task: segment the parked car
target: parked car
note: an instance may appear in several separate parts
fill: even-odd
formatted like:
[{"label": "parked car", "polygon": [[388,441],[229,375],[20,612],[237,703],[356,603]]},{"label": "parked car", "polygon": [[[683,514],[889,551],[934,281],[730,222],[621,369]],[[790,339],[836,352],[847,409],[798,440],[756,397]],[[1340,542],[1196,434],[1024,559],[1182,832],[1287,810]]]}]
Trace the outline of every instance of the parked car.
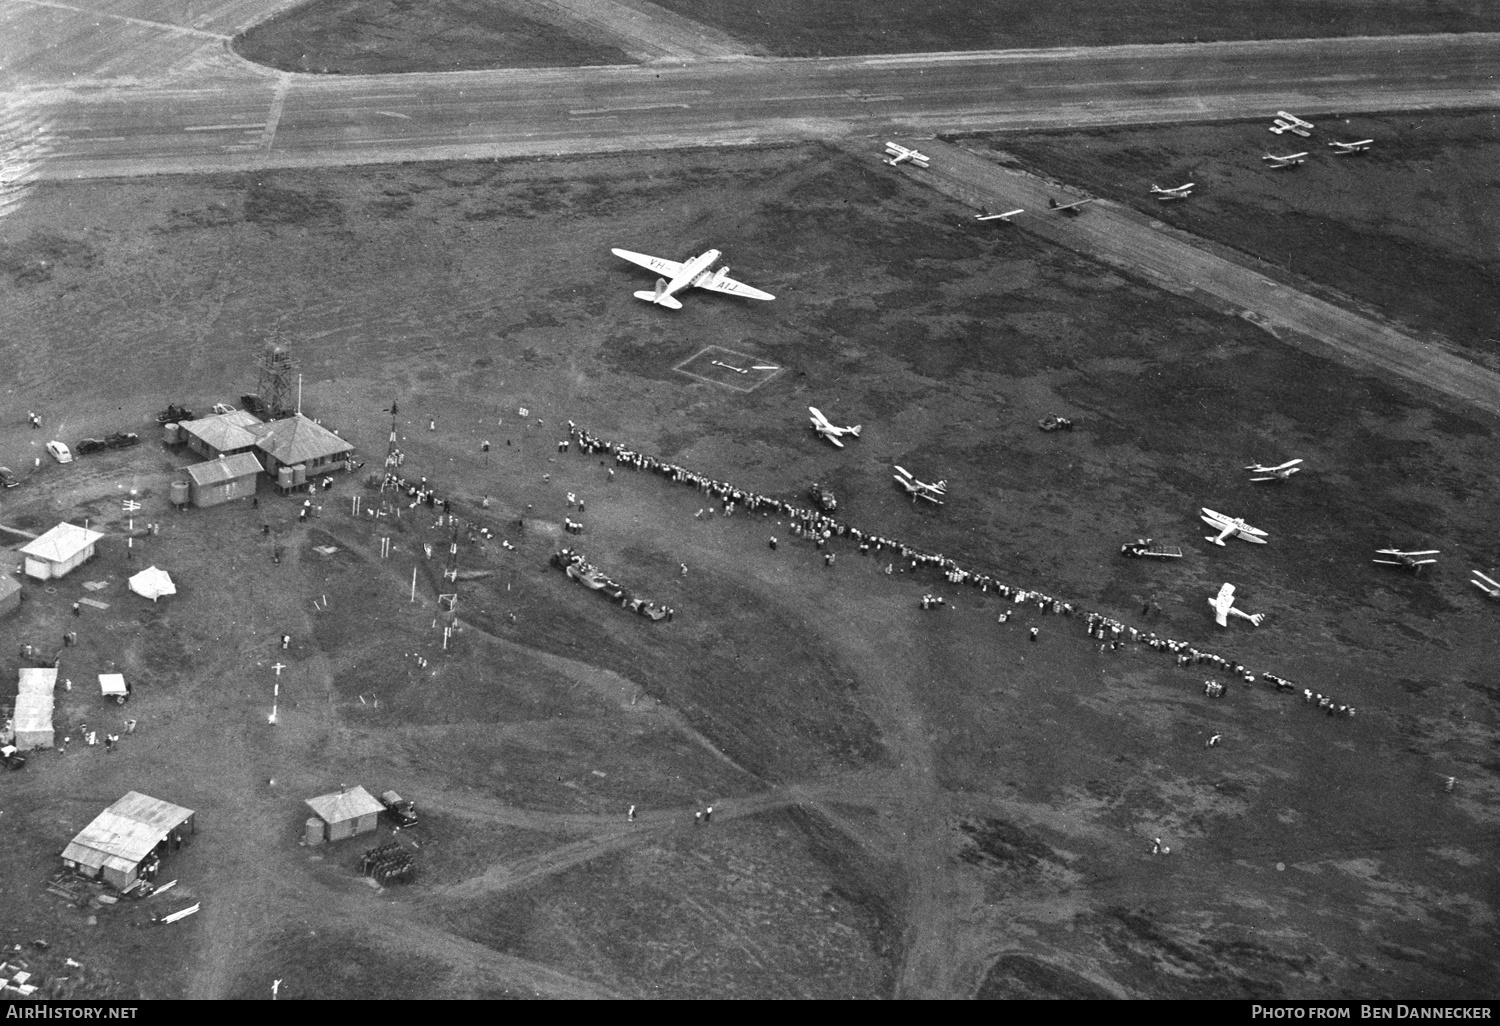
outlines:
[{"label": "parked car", "polygon": [[85,438],[76,443],[75,449],[79,455],[83,455],[101,451],[107,448],[105,441],[101,439],[93,438]]},{"label": "parked car", "polygon": [[190,408],[176,404],[169,404],[165,410],[157,414],[155,419],[159,423],[179,422],[195,420],[195,414]]},{"label": "parked car", "polygon": [[212,407],[212,411],[215,415],[219,415],[236,412],[236,408],[226,403],[217,403]]},{"label": "parked car", "polygon": [[53,440],[46,443],[46,450],[51,455],[61,464],[66,464],[72,462],[74,458],[71,452],[66,444],[57,440]]},{"label": "parked car", "polygon": [[809,498],[822,512],[831,513],[837,510],[837,500],[832,490],[815,481],[809,491]]},{"label": "parked car", "polygon": [[9,770],[20,770],[26,765],[26,758],[18,753],[17,748],[13,745],[0,746],[0,765]]},{"label": "parked car", "polygon": [[404,827],[415,826],[419,820],[413,802],[403,799],[395,790],[388,790],[381,795],[380,799],[390,817],[398,827]]},{"label": "parked car", "polygon": [[106,447],[112,449],[125,448],[139,444],[140,438],[138,434],[130,432],[118,432],[108,436],[103,440]]},{"label": "parked car", "polygon": [[269,412],[259,395],[253,394],[245,394],[240,396],[241,408],[255,416],[264,418]]},{"label": "parked car", "polygon": [[0,467],[0,487],[11,488],[18,486],[21,481],[9,467]]}]

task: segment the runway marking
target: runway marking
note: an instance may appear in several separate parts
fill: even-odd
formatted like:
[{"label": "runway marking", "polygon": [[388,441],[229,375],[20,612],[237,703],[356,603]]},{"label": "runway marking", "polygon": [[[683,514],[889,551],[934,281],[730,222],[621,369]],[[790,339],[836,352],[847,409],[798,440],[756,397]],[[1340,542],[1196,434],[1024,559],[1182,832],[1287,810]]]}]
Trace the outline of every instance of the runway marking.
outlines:
[{"label": "runway marking", "polygon": [[191,132],[221,131],[230,130],[260,130],[266,127],[264,123],[255,124],[241,123],[226,124],[205,126],[193,126],[185,127],[182,131]]},{"label": "runway marking", "polygon": [[291,81],[290,74],[280,74],[278,80],[276,88],[260,144],[260,149],[268,151],[272,148],[277,128],[284,109],[286,96]]},{"label": "runway marking", "polygon": [[150,28],[164,29],[170,32],[197,36],[222,41],[231,40],[232,36],[164,22],[154,21],[56,2],[56,0],[18,0],[33,6],[64,10],[100,18],[108,18]]},{"label": "runway marking", "polygon": [[635,112],[677,108],[684,109],[690,109],[687,103],[659,103],[651,104],[570,110],[569,115],[579,115],[602,114],[614,112]]}]

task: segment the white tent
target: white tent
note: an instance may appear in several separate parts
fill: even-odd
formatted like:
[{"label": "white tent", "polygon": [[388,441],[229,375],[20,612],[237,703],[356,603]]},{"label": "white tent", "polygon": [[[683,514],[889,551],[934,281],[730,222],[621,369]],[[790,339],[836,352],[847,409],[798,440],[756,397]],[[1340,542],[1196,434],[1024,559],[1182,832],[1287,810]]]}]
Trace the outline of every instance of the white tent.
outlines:
[{"label": "white tent", "polygon": [[141,596],[149,598],[154,602],[161,596],[177,594],[175,587],[167,572],[152,566],[131,577],[128,582],[130,590]]}]

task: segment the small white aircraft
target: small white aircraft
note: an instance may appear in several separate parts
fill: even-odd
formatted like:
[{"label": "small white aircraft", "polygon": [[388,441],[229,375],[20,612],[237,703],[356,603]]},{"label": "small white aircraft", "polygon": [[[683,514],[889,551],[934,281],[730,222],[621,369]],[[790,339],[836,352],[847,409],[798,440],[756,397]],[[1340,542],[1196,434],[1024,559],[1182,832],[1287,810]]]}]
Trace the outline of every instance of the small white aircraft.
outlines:
[{"label": "small white aircraft", "polygon": [[1049,209],[1072,216],[1077,216],[1080,208],[1086,204],[1094,201],[1094,198],[1090,197],[1067,204],[1059,204],[1056,199],[1049,197]]},{"label": "small white aircraft", "polygon": [[681,304],[673,295],[690,286],[732,295],[761,300],[771,300],[776,297],[727,277],[729,269],[726,265],[715,271],[709,270],[722,254],[717,250],[711,249],[683,263],[615,248],[610,251],[616,256],[666,276],[658,278],[655,289],[634,292],[636,298],[675,310],[681,309]]},{"label": "small white aircraft", "polygon": [[1223,584],[1216,597],[1208,599],[1208,603],[1215,611],[1217,624],[1222,627],[1228,627],[1228,617],[1232,615],[1250,621],[1253,626],[1259,626],[1264,619],[1265,613],[1249,614],[1234,607],[1233,598],[1235,589],[1232,583]]},{"label": "small white aircraft", "polygon": [[1164,189],[1154,184],[1150,188],[1151,194],[1156,195],[1159,201],[1183,200],[1190,196],[1195,183],[1190,182],[1181,186]]},{"label": "small white aircraft", "polygon": [[1218,536],[1205,536],[1206,540],[1222,547],[1225,539],[1232,536],[1257,544],[1266,544],[1267,532],[1248,525],[1242,518],[1232,518],[1204,507],[1201,519],[1219,532]]},{"label": "small white aircraft", "polygon": [[1284,156],[1268,155],[1261,158],[1265,161],[1271,161],[1270,169],[1280,169],[1299,166],[1305,163],[1308,153],[1305,151]]},{"label": "small white aircraft", "polygon": [[921,482],[899,465],[894,467],[896,473],[893,477],[894,481],[904,489],[912,498],[914,503],[920,498],[938,505],[943,505],[942,497],[946,494],[947,484],[945,479],[932,484]]},{"label": "small white aircraft", "polygon": [[1479,588],[1489,598],[1493,600],[1500,600],[1500,582],[1475,569],[1472,573],[1474,578],[1470,583]]},{"label": "small white aircraft", "polygon": [[1391,548],[1377,550],[1378,554],[1394,557],[1390,559],[1372,559],[1374,563],[1397,566],[1411,570],[1415,573],[1420,573],[1423,566],[1436,563],[1437,559],[1431,558],[1422,559],[1417,557],[1440,555],[1440,550],[1430,550],[1404,551]]},{"label": "small white aircraft", "polygon": [[918,167],[925,168],[929,166],[930,158],[916,150],[905,147],[897,143],[888,141],[885,148],[891,158],[884,161],[887,165],[895,166],[904,162],[910,162]]},{"label": "small white aircraft", "polygon": [[730,365],[718,360],[712,360],[711,364],[737,373],[748,374],[748,370]]},{"label": "small white aircraft", "polygon": [[1276,111],[1278,118],[1304,129],[1311,129],[1315,127],[1313,123],[1304,120],[1286,111]]},{"label": "small white aircraft", "polygon": [[1251,482],[1278,481],[1284,481],[1302,469],[1299,465],[1305,460],[1298,458],[1274,467],[1264,466],[1258,463],[1243,468],[1247,471],[1265,476],[1251,477]]},{"label": "small white aircraft", "polygon": [[1335,156],[1351,155],[1368,151],[1373,144],[1374,139],[1366,139],[1352,142],[1342,142],[1336,141],[1328,143],[1328,147],[1336,149]]},{"label": "small white aircraft", "polygon": [[1278,119],[1268,130],[1273,133],[1279,135],[1289,131],[1296,135],[1306,138],[1311,136],[1309,132],[1301,128]]},{"label": "small white aircraft", "polygon": [[989,213],[987,208],[982,208],[981,214],[974,216],[977,221],[988,221],[998,219],[1009,223],[1012,218],[1024,212],[1024,208],[1019,208],[1003,213]]},{"label": "small white aircraft", "polygon": [[840,427],[833,425],[817,408],[807,407],[811,415],[810,422],[814,431],[828,440],[837,447],[844,448],[844,443],[839,440],[842,435],[849,435],[858,438],[862,429],[862,425]]}]

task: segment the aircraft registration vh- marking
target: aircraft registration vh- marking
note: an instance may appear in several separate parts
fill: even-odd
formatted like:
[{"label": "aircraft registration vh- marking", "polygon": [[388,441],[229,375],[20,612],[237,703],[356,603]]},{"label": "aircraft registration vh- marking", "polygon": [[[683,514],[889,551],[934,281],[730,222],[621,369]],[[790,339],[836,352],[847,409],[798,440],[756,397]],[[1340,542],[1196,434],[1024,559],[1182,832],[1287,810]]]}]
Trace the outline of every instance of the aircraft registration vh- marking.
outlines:
[{"label": "aircraft registration vh- marking", "polygon": [[1257,544],[1266,544],[1267,532],[1248,525],[1242,518],[1232,518],[1204,507],[1202,511],[1201,519],[1220,532],[1217,536],[1205,536],[1205,539],[1219,546],[1224,546],[1224,539],[1232,536]]},{"label": "aircraft registration vh- marking", "polygon": [[813,430],[839,448],[844,447],[844,443],[838,439],[845,434],[858,438],[862,429],[862,425],[857,425],[846,427],[838,427],[832,424],[817,408],[807,407],[811,415],[810,422]]},{"label": "aircraft registration vh- marking", "polygon": [[610,250],[616,256],[663,275],[658,280],[655,289],[634,292],[636,298],[675,310],[681,309],[681,303],[674,298],[675,294],[690,286],[742,297],[767,301],[774,300],[774,296],[728,277],[728,265],[712,271],[712,267],[721,255],[720,251],[711,249],[685,262],[678,262],[617,248]]}]

